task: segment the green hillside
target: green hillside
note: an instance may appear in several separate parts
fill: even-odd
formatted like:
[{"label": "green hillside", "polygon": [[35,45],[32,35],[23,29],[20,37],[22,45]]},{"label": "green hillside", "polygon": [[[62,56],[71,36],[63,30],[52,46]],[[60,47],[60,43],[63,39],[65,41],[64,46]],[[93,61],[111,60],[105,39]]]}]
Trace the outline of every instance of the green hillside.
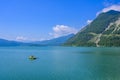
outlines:
[{"label": "green hillside", "polygon": [[107,13],[102,13],[91,23],[85,27],[74,36],[67,41],[64,45],[69,46],[98,46],[96,47],[103,46],[120,46],[120,12],[111,10],[112,11],[105,12]]}]

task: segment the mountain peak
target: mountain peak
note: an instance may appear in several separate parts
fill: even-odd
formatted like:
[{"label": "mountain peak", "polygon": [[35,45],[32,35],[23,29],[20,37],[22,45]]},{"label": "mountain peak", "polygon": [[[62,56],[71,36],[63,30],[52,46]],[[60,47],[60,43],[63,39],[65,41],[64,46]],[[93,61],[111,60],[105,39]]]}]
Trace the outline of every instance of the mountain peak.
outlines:
[{"label": "mountain peak", "polygon": [[109,10],[109,11],[105,13],[110,14],[119,14],[120,12],[120,11],[113,10]]},{"label": "mountain peak", "polygon": [[84,30],[81,31],[71,38],[65,43],[65,45],[78,46],[98,46],[96,47],[103,46],[120,46],[120,22],[119,17],[120,19],[120,13],[119,11],[111,10],[110,11],[103,13],[102,13],[98,16],[97,17],[91,24],[86,26]]}]

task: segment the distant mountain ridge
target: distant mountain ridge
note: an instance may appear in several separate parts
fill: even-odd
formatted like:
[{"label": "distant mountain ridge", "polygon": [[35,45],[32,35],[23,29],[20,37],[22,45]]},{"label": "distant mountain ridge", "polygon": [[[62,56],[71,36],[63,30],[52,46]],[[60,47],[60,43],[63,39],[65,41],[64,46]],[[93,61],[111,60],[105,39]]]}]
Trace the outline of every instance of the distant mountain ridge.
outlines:
[{"label": "distant mountain ridge", "polygon": [[13,41],[2,39],[0,39],[0,46],[60,46],[67,41],[70,37],[74,36],[74,34],[70,34],[70,35],[60,37],[48,40],[42,41],[28,42],[30,43],[21,42]]},{"label": "distant mountain ridge", "polygon": [[56,38],[50,39],[51,40],[40,41],[32,42],[32,44],[40,45],[47,46],[60,46],[64,43],[70,38],[74,36],[74,34],[69,34],[69,35]]},{"label": "distant mountain ridge", "polygon": [[0,46],[17,46],[24,45],[24,43],[20,42],[7,40],[3,39],[0,39]]},{"label": "distant mountain ridge", "polygon": [[105,46],[120,46],[120,12],[118,11],[111,10],[105,13],[102,13],[94,20],[88,25],[85,27],[74,36],[67,41],[64,45],[69,46],[98,46],[96,47]]}]

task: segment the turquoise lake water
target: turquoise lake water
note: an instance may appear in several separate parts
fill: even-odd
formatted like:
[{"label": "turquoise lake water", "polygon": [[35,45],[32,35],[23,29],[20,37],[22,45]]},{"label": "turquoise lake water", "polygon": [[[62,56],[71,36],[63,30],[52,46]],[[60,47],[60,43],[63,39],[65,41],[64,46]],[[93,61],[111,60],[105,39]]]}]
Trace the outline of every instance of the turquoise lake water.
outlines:
[{"label": "turquoise lake water", "polygon": [[[0,80],[120,80],[120,48],[103,48],[85,47],[0,47]],[[39,59],[32,61],[27,58],[31,55],[33,55],[37,57]]]}]

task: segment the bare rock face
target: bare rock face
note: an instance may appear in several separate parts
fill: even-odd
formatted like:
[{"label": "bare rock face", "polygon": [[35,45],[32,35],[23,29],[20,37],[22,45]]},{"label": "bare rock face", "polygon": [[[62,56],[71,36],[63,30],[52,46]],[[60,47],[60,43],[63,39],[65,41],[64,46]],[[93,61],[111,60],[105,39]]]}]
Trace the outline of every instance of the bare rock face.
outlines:
[{"label": "bare rock face", "polygon": [[85,27],[80,31],[73,37],[68,40],[64,45],[71,46],[98,46],[96,47],[105,46],[120,46],[120,12],[112,10],[110,11],[109,11],[105,13],[101,13],[101,14],[97,16],[97,18],[90,23],[90,24]]}]

